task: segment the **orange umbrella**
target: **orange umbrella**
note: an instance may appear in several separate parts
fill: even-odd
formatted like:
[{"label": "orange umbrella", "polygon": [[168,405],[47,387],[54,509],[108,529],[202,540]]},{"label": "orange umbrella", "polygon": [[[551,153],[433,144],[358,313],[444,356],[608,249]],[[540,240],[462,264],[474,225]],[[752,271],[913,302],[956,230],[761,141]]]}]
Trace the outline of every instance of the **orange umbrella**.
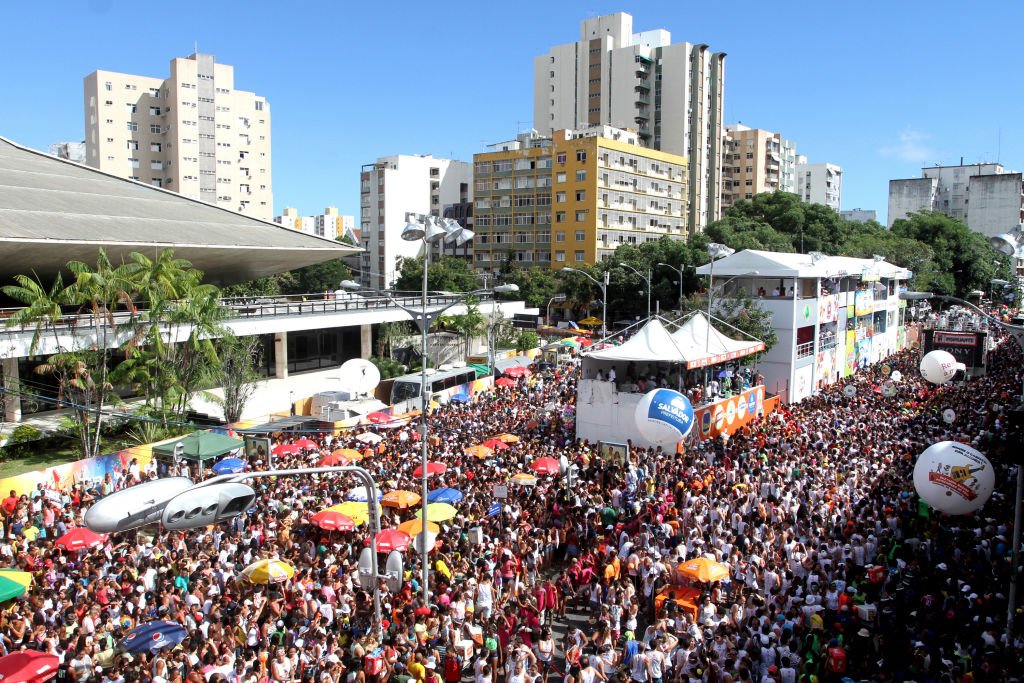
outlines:
[{"label": "orange umbrella", "polygon": [[676,571],[682,575],[698,581],[708,583],[723,580],[729,576],[729,569],[728,565],[711,560],[705,557],[698,557],[689,560],[677,566]]},{"label": "orange umbrella", "polygon": [[465,453],[481,460],[490,457],[492,453],[492,449],[482,445],[477,445],[475,446],[471,446],[465,449]]},{"label": "orange umbrella", "polygon": [[320,458],[318,462],[318,466],[323,467],[346,466],[350,464],[351,460],[342,455],[341,456],[337,450]]},{"label": "orange umbrella", "polygon": [[381,505],[394,508],[403,509],[418,505],[421,500],[421,496],[413,492],[404,490],[397,490],[386,493],[381,500]]},{"label": "orange umbrella", "polygon": [[[423,524],[421,519],[413,519],[402,523],[397,526],[397,530],[405,533],[412,537],[422,532],[422,528]],[[428,521],[426,527],[429,532],[436,534],[440,532],[440,527],[434,522]]]},{"label": "orange umbrella", "polygon": [[336,454],[349,460],[355,462],[362,460],[364,456],[360,451],[350,448],[345,448],[341,449],[337,449],[331,454]]},{"label": "orange umbrella", "polygon": [[498,435],[491,438],[507,443],[516,443],[520,441],[519,437],[515,435],[506,433]]},{"label": "orange umbrella", "polygon": [[481,443],[481,445],[486,447],[492,450],[505,450],[510,448],[507,443],[498,439],[492,438]]},{"label": "orange umbrella", "polygon": [[354,521],[349,517],[335,510],[325,509],[315,514],[310,517],[310,522],[322,529],[328,530],[352,531],[355,527]]}]

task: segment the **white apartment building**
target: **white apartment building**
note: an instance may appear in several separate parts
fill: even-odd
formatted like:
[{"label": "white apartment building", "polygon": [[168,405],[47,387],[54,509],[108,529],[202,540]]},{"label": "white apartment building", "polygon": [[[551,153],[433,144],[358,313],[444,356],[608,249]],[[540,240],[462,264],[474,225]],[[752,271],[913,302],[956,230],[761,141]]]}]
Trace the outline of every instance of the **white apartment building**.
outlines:
[{"label": "white apartment building", "polygon": [[336,207],[326,207],[322,214],[307,216],[300,216],[297,209],[286,206],[281,215],[273,217],[273,222],[309,234],[330,239],[347,238],[353,245],[358,245],[359,241],[355,231],[355,217],[351,215],[341,215]]},{"label": "white apartment building", "polygon": [[360,285],[377,289],[389,289],[400,271],[401,259],[422,256],[422,242],[405,242],[401,237],[409,213],[441,216],[445,207],[472,201],[472,165],[467,162],[438,158],[428,155],[391,155],[362,166],[360,176],[360,231],[361,245],[364,249],[359,274]]},{"label": "white apartment building", "polygon": [[637,131],[641,145],[688,158],[688,231],[701,231],[707,223],[719,218],[722,173],[723,107],[725,52],[712,52],[706,44],[672,43],[670,32],[662,29],[633,33],[633,16],[622,12],[581,21],[580,41],[554,47],[534,60],[534,128],[546,137],[561,129],[583,129],[600,124]]},{"label": "white apartment building", "polygon": [[84,79],[86,164],[112,174],[175,191],[186,196],[266,220],[273,216],[271,160],[271,122],[269,105],[263,97],[250,92],[235,89],[233,66],[217,63],[213,55],[196,54],[171,60],[169,78],[159,78],[97,70]]},{"label": "white apartment building", "polygon": [[721,205],[724,210],[742,199],[750,200],[757,194],[776,191],[795,192],[796,145],[793,141],[783,138],[781,134],[759,129],[753,129],[742,124],[727,125],[724,144]]},{"label": "white apartment building", "polygon": [[969,165],[923,167],[921,178],[891,180],[889,185],[888,224],[891,228],[894,221],[920,211],[935,211],[964,222],[973,230],[989,236],[1001,234],[1024,221],[1024,186],[1021,173],[1008,170],[998,163],[981,163]]},{"label": "white apartment building", "polygon": [[800,155],[797,159],[795,179],[796,183],[795,192],[805,202],[825,205],[838,212],[841,206],[842,178],[842,169],[837,165],[829,163],[807,163],[806,156]]},{"label": "white apartment building", "polygon": [[86,146],[84,141],[80,142],[60,142],[50,145],[48,149],[48,153],[59,158],[69,160],[78,163],[85,163],[86,159]]},{"label": "white apartment building", "polygon": [[843,219],[855,222],[864,223],[875,221],[877,221],[877,213],[874,209],[866,210],[859,208],[848,210],[841,210],[840,215]]}]

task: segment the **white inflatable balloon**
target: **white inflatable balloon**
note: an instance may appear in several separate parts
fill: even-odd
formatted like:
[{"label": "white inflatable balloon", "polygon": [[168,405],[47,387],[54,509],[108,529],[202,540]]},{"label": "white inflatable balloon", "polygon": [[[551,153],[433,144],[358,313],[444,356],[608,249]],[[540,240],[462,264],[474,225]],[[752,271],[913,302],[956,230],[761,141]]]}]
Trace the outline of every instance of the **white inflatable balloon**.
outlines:
[{"label": "white inflatable balloon", "polygon": [[890,398],[895,396],[897,392],[896,386],[893,382],[889,381],[882,385],[882,393],[884,397]]},{"label": "white inflatable balloon", "polygon": [[848,385],[843,388],[843,394],[848,398],[852,398],[856,397],[857,393],[857,389],[855,385]]},{"label": "white inflatable balloon", "polygon": [[953,423],[956,419],[956,412],[952,409],[948,408],[943,411],[942,415],[944,420],[948,424]]},{"label": "white inflatable balloon", "polygon": [[994,488],[995,475],[992,465],[983,454],[971,447],[958,442],[944,441],[932,445],[920,455],[915,466],[913,476],[914,486],[919,496],[934,509],[953,515],[968,514],[981,508],[989,498]]},{"label": "white inflatable balloon", "polygon": [[920,372],[924,379],[933,384],[942,385],[950,381],[954,376],[957,370],[963,368],[963,364],[958,363],[953,355],[946,351],[934,350],[925,355],[920,361]]},{"label": "white inflatable balloon", "polygon": [[673,446],[685,437],[693,427],[694,417],[693,408],[686,396],[670,389],[657,389],[646,394],[637,405],[635,412],[635,420],[639,433],[651,443],[665,447]]},{"label": "white inflatable balloon", "polygon": [[891,373],[891,377],[892,381],[896,382],[900,382],[902,378],[902,374],[899,370],[895,370]]}]

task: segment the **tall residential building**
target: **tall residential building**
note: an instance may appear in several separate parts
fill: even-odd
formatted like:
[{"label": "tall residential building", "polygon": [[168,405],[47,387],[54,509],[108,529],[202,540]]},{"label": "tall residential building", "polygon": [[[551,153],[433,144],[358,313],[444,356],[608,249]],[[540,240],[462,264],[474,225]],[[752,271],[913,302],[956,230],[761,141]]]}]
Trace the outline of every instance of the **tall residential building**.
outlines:
[{"label": "tall residential building", "polygon": [[213,55],[196,54],[171,60],[169,78],[158,78],[96,70],[84,79],[84,100],[87,164],[109,173],[171,190],[187,196],[268,221],[273,215],[271,171],[271,123],[269,106],[264,97],[234,88],[234,67],[216,62]]},{"label": "tall residential building", "polygon": [[723,210],[744,199],[750,200],[756,194],[775,191],[795,192],[795,177],[796,155],[795,144],[776,133],[760,129],[752,129],[741,124],[726,126],[725,150],[723,159],[722,202]]},{"label": "tall residential building", "polygon": [[633,17],[627,13],[618,13],[582,21],[579,41],[554,47],[534,62],[534,127],[545,137],[560,129],[580,129],[595,125],[607,125],[636,132],[642,146],[688,158],[688,231],[701,231],[707,223],[719,218],[722,173],[723,103],[726,53],[712,52],[706,44],[671,43],[671,33],[663,29],[633,33]]},{"label": "tall residential building", "polygon": [[840,215],[843,219],[855,222],[864,223],[877,221],[877,212],[874,210],[866,210],[858,208],[850,210],[841,210]]},{"label": "tall residential building", "polygon": [[829,163],[808,163],[805,156],[801,155],[797,158],[795,179],[796,183],[795,191],[803,201],[827,206],[838,212],[841,206],[842,178],[842,169],[837,165]]},{"label": "tall residential building", "polygon": [[358,245],[359,241],[355,228],[355,216],[340,214],[336,207],[327,207],[322,214],[307,216],[300,216],[295,208],[285,207],[281,215],[273,217],[273,222],[283,225],[292,229],[329,239],[347,238],[352,244]]},{"label": "tall residential building", "polygon": [[422,256],[422,242],[406,242],[401,237],[409,213],[441,216],[445,206],[472,201],[472,166],[467,162],[438,158],[428,155],[394,155],[380,158],[375,163],[363,165],[360,174],[361,194],[360,234],[364,250],[359,276],[362,285],[379,289],[390,288],[400,271],[401,259]]},{"label": "tall residential building", "polygon": [[86,159],[86,146],[84,141],[80,142],[61,142],[55,143],[49,146],[48,153],[53,156],[79,163],[85,163]]},{"label": "tall residential building", "polygon": [[891,228],[894,221],[920,211],[935,211],[965,222],[972,230],[991,236],[1003,233],[1024,221],[1024,193],[1021,173],[1010,171],[996,163],[981,163],[969,165],[923,167],[921,178],[891,180],[889,185],[888,224]]},{"label": "tall residential building", "polygon": [[559,268],[568,265],[593,264],[611,255],[621,244],[637,244],[667,236],[680,240],[687,237],[688,172],[685,157],[640,146],[637,134],[601,125],[581,130],[557,130],[551,138],[532,133],[520,135],[517,140],[491,146],[491,151],[474,155],[474,223],[473,260],[478,271],[499,271],[507,260],[519,265]]}]

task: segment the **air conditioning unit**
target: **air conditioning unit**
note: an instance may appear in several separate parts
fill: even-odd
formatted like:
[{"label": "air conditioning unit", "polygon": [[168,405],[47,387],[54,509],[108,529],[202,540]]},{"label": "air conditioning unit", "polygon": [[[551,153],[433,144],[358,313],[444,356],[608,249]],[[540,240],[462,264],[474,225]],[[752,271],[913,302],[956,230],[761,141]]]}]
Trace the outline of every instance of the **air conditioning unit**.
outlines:
[{"label": "air conditioning unit", "polygon": [[341,391],[332,392],[342,401],[347,401],[354,400],[358,398],[358,394],[356,391],[346,390],[339,390]]}]

